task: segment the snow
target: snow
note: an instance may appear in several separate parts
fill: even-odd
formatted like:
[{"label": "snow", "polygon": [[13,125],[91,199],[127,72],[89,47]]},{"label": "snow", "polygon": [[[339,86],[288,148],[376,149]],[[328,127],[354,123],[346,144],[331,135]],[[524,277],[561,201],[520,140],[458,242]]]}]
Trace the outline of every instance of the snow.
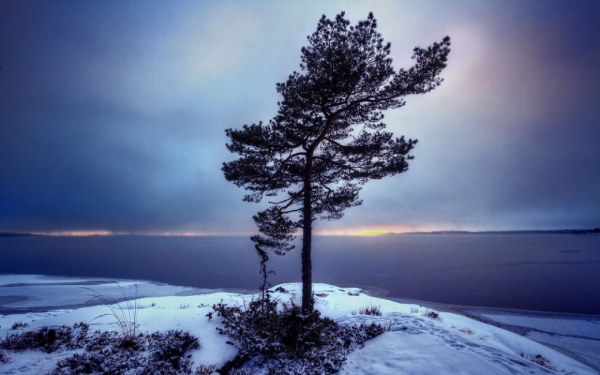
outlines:
[{"label": "snow", "polygon": [[600,366],[600,340],[590,340],[586,339],[569,337],[552,335],[552,334],[536,332],[529,332],[526,336],[536,341],[559,347],[569,347],[571,351],[581,356],[588,361],[598,367]]},{"label": "snow", "polygon": [[[340,374],[560,374],[571,372],[581,375],[598,374],[595,370],[529,338],[460,315],[440,312],[438,320],[423,316],[429,309],[414,304],[403,304],[366,295],[357,288],[345,288],[324,284],[313,284],[317,310],[343,324],[357,324],[376,321],[388,328],[388,332],[367,342],[364,347],[351,353]],[[124,293],[128,296],[136,289],[156,294],[137,299],[136,304],[140,306],[137,323],[139,332],[150,332],[174,329],[186,330],[200,339],[202,348],[192,351],[194,365],[216,363],[217,368],[235,357],[236,349],[226,343],[228,338],[217,333],[215,328],[219,326],[219,318],[207,319],[206,314],[212,311],[211,305],[221,302],[242,304],[256,295],[219,292],[191,295],[164,295],[168,292],[190,294],[188,288],[133,282],[119,283],[124,287],[122,292],[116,284],[108,283],[89,286],[93,290],[115,296]],[[117,326],[107,307],[102,305],[86,306],[81,302],[85,294],[80,291],[82,285],[74,284],[72,279],[62,281],[1,275],[0,296],[27,294],[27,302],[2,303],[2,309],[17,304],[33,309],[56,301],[55,308],[50,311],[0,315],[0,338],[14,332],[10,328],[16,321],[30,324],[22,330],[34,330],[44,326],[54,327],[82,322],[90,324],[90,329],[103,331],[116,330]],[[66,351],[49,354],[38,351],[17,352],[7,352],[12,359],[12,363],[0,364],[0,374],[42,373],[51,371],[56,360],[74,354]],[[296,283],[278,285],[286,292],[274,292],[272,296],[283,301],[290,300],[300,303],[301,285]],[[558,372],[540,366],[521,357],[520,352],[533,355],[541,354],[558,367]],[[360,307],[379,307],[383,316],[358,315]],[[541,321],[526,322],[532,326],[541,327],[549,322]],[[131,308],[133,301],[119,303],[122,308]],[[60,307],[75,304],[80,307],[67,309]],[[14,286],[7,285],[28,283],[39,285]],[[52,295],[45,295],[46,290],[52,290]],[[78,282],[91,281],[87,277]],[[62,283],[62,285],[40,285]]]},{"label": "snow", "polygon": [[0,278],[0,286],[5,286],[13,284],[37,284],[60,283],[75,283],[90,280],[90,278],[83,278],[65,277],[55,276],[37,275],[21,274],[17,275],[7,274],[3,274]]},{"label": "snow", "polygon": [[[407,335],[400,332],[390,332],[367,342],[364,349],[351,353],[341,373],[360,374],[474,374],[482,373],[490,374],[505,374],[508,372],[496,367],[486,359],[466,351],[457,350],[450,345],[441,345],[437,338],[431,335]],[[502,353],[497,357],[503,357]]]},{"label": "snow", "polygon": [[586,317],[574,318],[568,318],[562,317],[558,320],[552,316],[526,316],[511,314],[481,314],[485,317],[496,322],[515,326],[526,327],[541,331],[545,331],[565,335],[575,335],[593,339],[600,339],[600,323],[597,318],[594,319]]},{"label": "snow", "polygon": [[52,307],[74,308],[101,303],[92,295],[99,294],[105,297],[119,300],[126,296],[130,298],[136,297],[179,295],[206,293],[208,290],[162,284],[140,280],[111,280],[96,278],[74,278],[34,275],[0,275],[0,309],[4,312],[13,312],[37,310],[46,310]]},{"label": "snow", "polygon": [[572,352],[582,357],[590,363],[600,369],[600,318],[589,316],[574,316],[570,317],[551,315],[537,315],[525,316],[520,314],[508,313],[485,313],[480,316],[493,323],[519,327],[526,331],[525,336],[539,342],[551,345],[556,347],[567,348]]}]

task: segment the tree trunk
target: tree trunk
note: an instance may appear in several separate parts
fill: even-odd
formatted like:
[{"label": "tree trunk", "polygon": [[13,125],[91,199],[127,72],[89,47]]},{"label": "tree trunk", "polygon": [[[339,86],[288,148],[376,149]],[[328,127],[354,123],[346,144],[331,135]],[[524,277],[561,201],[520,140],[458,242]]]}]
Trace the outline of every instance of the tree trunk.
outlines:
[{"label": "tree trunk", "polygon": [[311,186],[312,160],[312,156],[310,153],[307,157],[304,181],[303,224],[303,243],[301,255],[302,261],[302,313],[306,314],[312,311],[313,307],[312,296],[312,263],[311,256],[312,234],[312,191]]}]

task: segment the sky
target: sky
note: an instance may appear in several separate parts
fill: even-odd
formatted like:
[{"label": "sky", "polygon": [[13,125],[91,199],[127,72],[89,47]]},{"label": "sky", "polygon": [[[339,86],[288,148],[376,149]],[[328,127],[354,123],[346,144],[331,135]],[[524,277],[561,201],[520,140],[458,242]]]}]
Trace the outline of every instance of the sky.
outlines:
[{"label": "sky", "polygon": [[413,47],[425,47],[449,34],[452,39],[452,49],[442,85],[430,94],[408,98],[406,107],[386,112],[386,124],[396,135],[419,140],[408,172],[366,184],[361,194],[364,205],[347,210],[344,219],[314,224],[316,234],[370,234],[384,232],[444,230],[509,230],[591,228],[600,226],[600,1],[554,1],[548,0],[510,1],[210,1],[0,1],[0,231],[76,234],[191,234],[244,235],[256,232],[252,216],[267,205],[242,202],[245,191],[226,181],[220,169],[223,162],[236,158],[225,149],[225,129],[271,119],[277,112],[276,84],[300,67],[300,50],[322,14],[333,17],[342,10],[354,24],[373,11],[384,39],[391,42],[395,69],[410,67]]}]

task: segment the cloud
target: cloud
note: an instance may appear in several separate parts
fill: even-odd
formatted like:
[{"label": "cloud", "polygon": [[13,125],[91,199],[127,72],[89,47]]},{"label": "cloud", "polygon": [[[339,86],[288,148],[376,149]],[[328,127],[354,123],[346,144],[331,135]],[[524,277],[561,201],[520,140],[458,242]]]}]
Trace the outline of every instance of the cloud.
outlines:
[{"label": "cloud", "polygon": [[345,9],[350,20],[357,21],[373,10],[385,39],[391,41],[395,67],[410,67],[412,48],[452,35],[453,47],[443,86],[423,97],[409,97],[407,107],[387,113],[386,122],[393,132],[419,139],[409,173],[367,184],[362,193],[364,205],[350,210],[342,221],[315,224],[322,231],[354,228],[526,229],[597,226],[600,219],[600,152],[600,110],[597,106],[600,74],[598,3],[581,1],[576,4],[522,3],[377,2],[277,3],[273,2],[149,3],[142,8],[132,3],[7,2],[0,5],[0,170],[0,230],[39,231],[67,231],[245,233],[255,231],[251,215],[264,206],[241,202],[244,192],[223,179],[220,164],[235,157],[226,151],[224,129],[271,118],[277,111],[275,85],[298,67],[301,47],[323,13],[331,17]]}]

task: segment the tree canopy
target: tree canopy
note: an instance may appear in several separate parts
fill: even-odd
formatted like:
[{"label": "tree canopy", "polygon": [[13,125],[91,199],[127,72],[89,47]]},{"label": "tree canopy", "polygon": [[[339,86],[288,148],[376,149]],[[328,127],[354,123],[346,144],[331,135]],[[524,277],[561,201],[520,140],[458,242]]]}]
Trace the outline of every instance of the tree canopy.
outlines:
[{"label": "tree canopy", "polygon": [[372,13],[352,27],[343,12],[331,20],[324,16],[319,20],[316,31],[308,37],[308,45],[302,48],[300,72],[294,71],[285,82],[277,84],[276,88],[283,98],[278,104],[278,114],[267,123],[245,125],[240,129],[227,129],[229,151],[240,155],[239,159],[222,164],[226,179],[250,192],[243,199],[249,202],[260,202],[266,195],[271,206],[253,217],[261,234],[251,237],[256,246],[282,254],[293,248],[292,240],[299,229],[303,232],[302,260],[303,286],[303,311],[312,308],[311,240],[312,234],[312,222],[318,218],[328,220],[340,219],[347,208],[360,205],[359,192],[366,182],[407,171],[417,140],[396,137],[386,130],[383,111],[404,106],[407,95],[428,93],[443,82],[439,75],[445,67],[450,49],[450,38],[446,37],[426,48],[416,47],[413,52],[414,67],[395,71],[390,57],[391,43],[386,43],[377,29],[377,22]]}]

